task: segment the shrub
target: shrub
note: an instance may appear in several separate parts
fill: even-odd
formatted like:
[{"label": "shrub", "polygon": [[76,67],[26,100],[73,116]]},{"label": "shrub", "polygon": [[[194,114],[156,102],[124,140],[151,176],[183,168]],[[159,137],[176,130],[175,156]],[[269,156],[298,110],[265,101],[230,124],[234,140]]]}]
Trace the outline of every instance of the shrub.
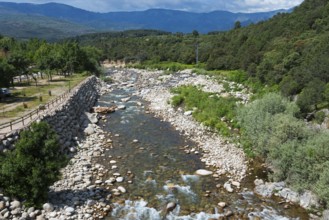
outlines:
[{"label": "shrub", "polygon": [[315,114],[315,122],[319,124],[322,124],[324,121],[326,116],[325,112],[321,111],[317,112]]},{"label": "shrub", "polygon": [[238,117],[240,125],[242,129],[242,140],[250,156],[250,149],[257,155],[264,157],[274,172],[271,176],[275,181],[285,181],[295,189],[301,191],[306,190],[313,190],[324,202],[329,203],[329,192],[328,188],[329,180],[329,150],[328,146],[329,140],[329,131],[317,131],[309,127],[301,120],[294,117],[298,112],[295,104],[288,101],[277,94],[268,94],[261,99],[257,100],[238,110]]},{"label": "shrub", "polygon": [[172,97],[172,101],[171,104],[175,107],[177,107],[183,103],[184,99],[185,98],[180,95],[174,95],[176,96]]},{"label": "shrub", "polygon": [[[196,87],[190,86],[182,86],[172,90],[172,92],[177,94],[172,99],[172,105],[177,106],[183,103],[186,109],[193,109],[195,106],[197,110],[193,112],[193,117],[198,121],[209,127],[214,129],[218,131],[223,135],[228,136],[230,133],[229,125],[234,127],[234,124],[231,124],[231,120],[235,117],[236,102],[237,100],[233,98],[227,98],[219,97],[215,94],[204,92],[200,90]],[[227,122],[220,121],[224,116]]]},{"label": "shrub", "polygon": [[6,195],[16,197],[20,199],[25,200],[25,204],[29,206],[39,206],[46,200],[49,186],[59,179],[60,169],[62,167],[66,164],[66,158],[60,151],[60,147],[57,136],[47,123],[43,122],[38,123],[33,123],[30,128],[31,129],[22,132],[20,138],[16,144],[16,149],[1,156],[0,173],[0,185]]}]

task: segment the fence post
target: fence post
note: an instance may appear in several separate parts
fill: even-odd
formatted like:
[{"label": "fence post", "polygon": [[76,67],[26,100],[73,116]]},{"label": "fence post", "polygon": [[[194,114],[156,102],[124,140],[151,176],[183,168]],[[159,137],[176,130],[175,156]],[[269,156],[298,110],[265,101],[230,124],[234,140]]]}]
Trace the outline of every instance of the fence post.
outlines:
[{"label": "fence post", "polygon": [[25,126],[24,121],[24,117],[22,117],[22,122],[23,126]]},{"label": "fence post", "polygon": [[12,122],[10,122],[10,124],[11,132],[13,130],[12,127]]}]

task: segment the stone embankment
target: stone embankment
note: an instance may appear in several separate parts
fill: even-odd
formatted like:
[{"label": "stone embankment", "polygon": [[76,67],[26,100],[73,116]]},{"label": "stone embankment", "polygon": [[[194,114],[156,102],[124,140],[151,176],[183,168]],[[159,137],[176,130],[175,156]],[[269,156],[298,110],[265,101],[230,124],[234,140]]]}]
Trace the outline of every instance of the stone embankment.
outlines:
[{"label": "stone embankment", "polygon": [[[96,219],[106,215],[110,209],[108,200],[111,195],[106,193],[104,190],[93,184],[99,177],[102,173],[102,166],[92,163],[93,156],[100,156],[109,145],[110,143],[104,141],[105,136],[101,129],[96,125],[98,118],[97,114],[91,114],[87,113],[94,105],[99,95],[107,91],[107,87],[100,80],[93,76],[87,79],[74,89],[67,100],[39,120],[48,122],[55,130],[59,136],[60,141],[63,153],[68,154],[71,158],[69,165],[62,170],[62,179],[54,184],[50,189],[49,196],[49,202],[43,205],[41,209],[25,207],[22,202],[2,194],[0,194],[0,219],[36,219],[40,220],[47,219]],[[14,149],[15,140],[19,138],[20,130],[14,133],[9,134],[2,141],[1,147],[3,152]],[[79,142],[83,139],[83,143]]]},{"label": "stone embankment", "polygon": [[[74,88],[68,98],[62,103],[55,107],[49,112],[45,115],[41,116],[39,120],[48,122],[55,130],[59,136],[61,145],[64,152],[75,151],[72,147],[76,144],[77,137],[81,136],[81,131],[85,125],[84,123],[86,117],[84,112],[89,111],[96,101],[99,95],[101,88],[101,81],[94,76],[91,76]],[[6,135],[4,139],[0,140],[0,151],[5,151],[14,149],[14,142],[18,139],[20,131],[16,131]]]}]

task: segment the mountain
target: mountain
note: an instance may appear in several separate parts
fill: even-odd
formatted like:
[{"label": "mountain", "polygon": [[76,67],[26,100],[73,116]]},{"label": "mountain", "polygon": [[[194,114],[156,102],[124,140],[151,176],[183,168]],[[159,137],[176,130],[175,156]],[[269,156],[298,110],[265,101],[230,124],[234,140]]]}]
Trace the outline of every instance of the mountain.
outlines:
[{"label": "mountain", "polygon": [[[52,38],[60,38],[66,35],[67,37],[80,34],[103,31],[117,31],[133,29],[153,29],[172,32],[178,32],[189,33],[195,30],[204,33],[215,31],[225,31],[233,28],[236,21],[240,21],[242,25],[246,25],[268,19],[280,12],[287,12],[283,10],[259,13],[233,13],[225,11],[216,11],[208,13],[197,13],[173,10],[161,9],[152,9],[144,11],[128,12],[120,12],[98,13],[87,11],[63,4],[53,3],[40,4],[18,3],[0,2],[0,23],[6,23],[6,25],[0,25],[0,33],[5,35],[16,36],[21,38],[35,36],[49,39],[47,35],[48,29],[51,34]],[[27,34],[28,30],[20,32],[14,26],[11,28],[11,23],[19,23],[19,27],[34,27],[34,30]],[[38,33],[38,29],[42,29],[44,34]],[[27,16],[31,19],[26,20]],[[67,34],[65,30],[69,30]],[[55,33],[58,29],[58,34]]]}]

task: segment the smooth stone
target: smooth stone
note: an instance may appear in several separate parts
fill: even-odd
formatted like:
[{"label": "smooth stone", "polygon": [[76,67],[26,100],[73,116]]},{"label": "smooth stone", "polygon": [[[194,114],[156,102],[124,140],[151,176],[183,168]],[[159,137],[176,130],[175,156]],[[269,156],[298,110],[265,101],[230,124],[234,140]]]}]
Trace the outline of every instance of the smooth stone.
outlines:
[{"label": "smooth stone", "polygon": [[67,207],[65,210],[66,214],[68,214],[72,215],[75,211],[76,210],[72,207]]},{"label": "smooth stone", "polygon": [[233,189],[230,183],[229,184],[228,182],[224,184],[224,188],[225,188],[227,192],[232,193],[233,191]]},{"label": "smooth stone", "polygon": [[185,117],[186,116],[188,116],[192,115],[193,111],[188,111],[184,112]]},{"label": "smooth stone", "polygon": [[101,180],[97,180],[96,179],[95,184],[101,184],[103,182]]},{"label": "smooth stone", "polygon": [[122,194],[119,192],[114,192],[113,195],[116,196],[120,196]]},{"label": "smooth stone", "polygon": [[119,183],[124,181],[124,178],[122,177],[117,177],[116,179],[116,183],[117,181]]},{"label": "smooth stone", "polygon": [[222,208],[226,207],[226,203],[225,202],[221,202],[217,204],[219,205],[218,206]]},{"label": "smooth stone", "polygon": [[88,204],[86,205],[90,207],[93,206],[96,204],[96,201],[92,200],[87,200],[86,204]]},{"label": "smooth stone", "polygon": [[126,109],[126,106],[124,105],[119,105],[118,107],[117,105],[117,109],[122,110]]},{"label": "smooth stone", "polygon": [[177,204],[173,202],[171,202],[167,204],[166,208],[166,212],[168,213],[172,211],[176,208]]},{"label": "smooth stone", "polygon": [[10,203],[10,208],[13,209],[20,208],[21,207],[21,203],[18,201],[14,201]]},{"label": "smooth stone", "polygon": [[204,176],[212,175],[213,173],[214,172],[210,171],[204,169],[200,169],[195,172],[197,175]]},{"label": "smooth stone", "polygon": [[91,135],[95,133],[95,129],[94,128],[90,123],[86,129],[85,127],[84,133],[87,135]]},{"label": "smooth stone", "polygon": [[45,210],[47,212],[52,212],[54,209],[53,205],[49,203],[45,203],[43,206],[43,210]]},{"label": "smooth stone", "polygon": [[111,160],[110,163],[111,164],[113,164],[118,163],[114,160]]},{"label": "smooth stone", "polygon": [[126,193],[127,192],[125,188],[121,186],[120,185],[117,189],[122,193]]},{"label": "smooth stone", "polygon": [[106,184],[110,184],[115,182],[116,180],[116,179],[112,177],[105,181]]},{"label": "smooth stone", "polygon": [[240,188],[240,183],[236,181],[232,181],[231,183],[232,185],[238,187],[236,188]]}]

